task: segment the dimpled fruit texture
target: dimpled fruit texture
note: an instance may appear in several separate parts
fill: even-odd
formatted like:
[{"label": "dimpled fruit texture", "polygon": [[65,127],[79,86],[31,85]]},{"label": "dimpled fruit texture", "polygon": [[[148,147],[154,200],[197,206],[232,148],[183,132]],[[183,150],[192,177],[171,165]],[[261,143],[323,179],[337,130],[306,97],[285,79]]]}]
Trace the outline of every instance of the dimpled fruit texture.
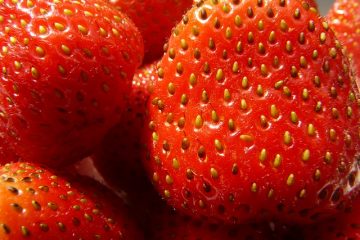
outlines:
[{"label": "dimpled fruit texture", "polygon": [[95,181],[90,179],[76,177],[76,181],[69,182],[66,178],[55,175],[54,172],[34,164],[23,163],[5,164],[0,169],[0,239],[5,240],[33,239],[40,240],[58,239],[75,240],[83,239],[134,240],[140,240],[144,238],[129,214],[124,202]]},{"label": "dimpled fruit texture", "polygon": [[360,55],[359,57],[360,49],[360,0],[339,0],[334,3],[328,14],[329,23],[331,28],[335,31],[335,35],[338,37],[339,41],[343,44],[346,51],[351,60],[355,73],[357,77],[357,83],[360,88]]},{"label": "dimpled fruit texture", "polygon": [[78,160],[87,155],[108,131],[120,118],[120,113],[125,110],[123,96],[130,88],[133,74],[142,61],[143,51],[142,38],[133,23],[124,15],[105,3],[94,0],[82,0],[78,1],[66,0],[53,1],[43,0],[24,0],[14,1],[6,0],[0,2],[0,39],[1,45],[0,60],[1,64],[0,109],[0,142],[1,162],[15,160],[40,162],[52,165],[60,165]]},{"label": "dimpled fruit texture", "polygon": [[230,222],[243,222],[271,218],[277,218],[299,223],[307,223],[320,219],[344,204],[347,198],[358,184],[359,126],[359,108],[356,97],[357,89],[352,89],[348,63],[341,51],[341,47],[325,20],[319,17],[315,11],[298,1],[275,0],[271,1],[243,1],[209,0],[191,9],[176,28],[169,42],[167,52],[159,64],[158,71],[159,78],[149,102],[148,154],[144,163],[151,179],[162,196],[174,207],[189,214],[211,216]]},{"label": "dimpled fruit texture", "polygon": [[167,41],[171,33],[172,28],[178,23],[185,12],[191,7],[193,0],[107,0],[113,5],[129,16],[134,22],[139,29],[144,39],[145,51],[145,55],[144,62],[149,63],[160,58],[163,53],[163,46]]}]

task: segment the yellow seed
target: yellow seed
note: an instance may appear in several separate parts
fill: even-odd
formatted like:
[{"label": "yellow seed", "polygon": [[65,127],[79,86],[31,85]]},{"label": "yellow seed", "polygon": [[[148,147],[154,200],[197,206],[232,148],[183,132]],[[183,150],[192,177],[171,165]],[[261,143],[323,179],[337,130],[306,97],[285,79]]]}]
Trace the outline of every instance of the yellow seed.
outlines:
[{"label": "yellow seed", "polygon": [[211,113],[211,117],[213,122],[217,123],[219,120],[219,118],[216,111],[214,109]]},{"label": "yellow seed", "polygon": [[203,120],[201,116],[202,115],[198,115],[195,120],[195,126],[198,130],[199,129],[203,126]]},{"label": "yellow seed", "polygon": [[234,22],[237,27],[240,27],[242,24],[242,20],[240,16],[238,15],[236,15],[235,18]]},{"label": "yellow seed", "polygon": [[36,52],[39,57],[44,57],[45,53],[44,49],[41,47],[37,46],[35,49]]},{"label": "yellow seed", "polygon": [[256,193],[258,190],[257,184],[256,183],[252,183],[251,188],[251,192]]},{"label": "yellow seed", "polygon": [[288,177],[286,182],[288,186],[292,186],[293,185],[295,181],[295,177],[294,174],[290,174]]},{"label": "yellow seed", "polygon": [[266,149],[262,149],[259,155],[259,159],[261,163],[262,161],[262,163],[266,160],[267,156],[267,152]]},{"label": "yellow seed", "polygon": [[314,179],[315,181],[319,181],[321,177],[321,173],[319,169],[316,169],[315,173],[314,174]]},{"label": "yellow seed", "polygon": [[174,169],[179,169],[180,165],[180,164],[177,158],[173,158],[172,165]]},{"label": "yellow seed", "polygon": [[73,11],[69,9],[65,9],[64,8],[63,13],[68,16],[73,15]]},{"label": "yellow seed", "polygon": [[234,131],[235,129],[235,123],[233,119],[229,119],[228,123],[228,127],[230,131]]},{"label": "yellow seed", "polygon": [[93,15],[94,14],[88,11],[84,11],[84,15],[87,17],[92,17]]},{"label": "yellow seed", "polygon": [[39,29],[39,33],[41,34],[45,34],[47,31],[46,27],[41,25],[40,24],[38,31]]},{"label": "yellow seed", "polygon": [[322,32],[320,35],[320,41],[322,44],[325,43],[326,39],[326,33]]},{"label": "yellow seed", "polygon": [[232,31],[230,27],[227,27],[226,29],[225,36],[227,39],[231,39],[232,35]]},{"label": "yellow seed", "polygon": [[280,29],[284,32],[286,32],[288,30],[288,26],[285,20],[282,19],[280,23]]},{"label": "yellow seed", "polygon": [[193,88],[197,83],[197,81],[196,77],[194,73],[191,73],[189,79],[190,84]]},{"label": "yellow seed", "polygon": [[241,135],[240,136],[240,140],[244,141],[245,142],[253,142],[254,139],[253,138],[251,135],[243,134]]},{"label": "yellow seed", "polygon": [[242,88],[247,89],[248,87],[248,79],[245,75],[245,77],[243,77],[242,82]]},{"label": "yellow seed", "polygon": [[38,71],[35,67],[31,67],[31,73],[33,78],[38,79],[40,75]]},{"label": "yellow seed", "polygon": [[269,198],[273,198],[274,196],[274,189],[270,189],[267,196]]},{"label": "yellow seed", "polygon": [[22,68],[22,64],[18,61],[14,61],[14,65],[16,69],[16,70],[20,70]]},{"label": "yellow seed", "polygon": [[261,67],[260,68],[262,76],[264,76],[264,77],[268,75],[268,71],[266,65],[265,64],[261,64]]},{"label": "yellow seed", "polygon": [[166,175],[165,180],[168,185],[174,184],[173,183],[173,179],[170,175]]},{"label": "yellow seed", "polygon": [[302,153],[302,160],[304,161],[308,161],[310,158],[310,151],[311,150],[307,149]]},{"label": "yellow seed", "polygon": [[180,42],[180,44],[183,51],[184,49],[184,51],[188,49],[188,45],[186,40],[185,39],[181,39]]},{"label": "yellow seed", "polygon": [[298,123],[298,119],[297,114],[293,111],[292,110],[290,118],[292,123],[297,124]]},{"label": "yellow seed", "polygon": [[309,93],[308,89],[304,88],[306,89],[303,89],[302,95],[302,99],[305,101],[309,99]]},{"label": "yellow seed", "polygon": [[64,54],[69,56],[71,53],[70,48],[69,47],[65,45],[61,45],[61,50],[62,50]]},{"label": "yellow seed", "polygon": [[87,35],[88,33],[88,29],[85,27],[81,25],[78,25],[78,29],[82,34]]},{"label": "yellow seed", "polygon": [[303,189],[299,192],[299,198],[304,199],[306,196],[306,191],[307,190]]},{"label": "yellow seed", "polygon": [[276,154],[276,155],[273,162],[274,167],[277,168],[281,165],[282,159],[282,158],[280,154]]},{"label": "yellow seed", "polygon": [[240,104],[240,108],[243,110],[247,110],[248,106],[247,107],[247,103],[245,99],[241,99]]},{"label": "yellow seed", "polygon": [[107,32],[104,28],[100,27],[99,30],[101,36],[106,37],[108,33]]},{"label": "yellow seed", "polygon": [[224,99],[227,103],[228,102],[231,100],[231,94],[229,90],[230,89],[225,89],[224,92]]},{"label": "yellow seed", "polygon": [[118,30],[114,28],[112,28],[112,32],[114,35],[114,36],[118,37],[120,34]]},{"label": "yellow seed", "polygon": [[334,142],[335,140],[336,142],[336,131],[333,129],[331,129],[330,128],[329,133],[330,140]]},{"label": "yellow seed", "polygon": [[171,194],[170,196],[170,191],[168,190],[164,190],[164,195],[166,198],[170,198]]},{"label": "yellow seed", "polygon": [[224,79],[224,73],[222,69],[218,69],[216,75],[216,79],[218,82],[222,82]]},{"label": "yellow seed", "polygon": [[289,131],[286,131],[284,134],[283,140],[284,138],[284,143],[287,145],[291,145],[292,141],[292,139],[291,135]]},{"label": "yellow seed", "polygon": [[11,36],[10,39],[10,43],[14,45],[16,44],[17,40],[15,37]]},{"label": "yellow seed", "polygon": [[214,168],[210,168],[210,172],[211,176],[213,179],[217,179],[219,176],[218,175],[218,171]]},{"label": "yellow seed", "polygon": [[257,95],[260,97],[264,95],[264,93],[263,89],[261,85],[258,85],[256,91]]},{"label": "yellow seed", "polygon": [[279,116],[279,112],[276,106],[277,105],[271,105],[270,110],[271,116],[274,118],[278,118]]},{"label": "yellow seed", "polygon": [[270,43],[274,44],[276,41],[276,35],[274,31],[271,31],[269,37],[269,39],[268,39]]},{"label": "yellow seed", "polygon": [[315,130],[316,132],[314,125],[310,123],[308,126],[308,130],[307,128],[308,132],[309,137],[310,136],[314,136],[315,134]]},{"label": "yellow seed", "polygon": [[215,139],[214,142],[216,150],[220,152],[224,150],[224,148],[221,142],[219,141],[221,140]]},{"label": "yellow seed", "polygon": [[327,164],[330,164],[332,161],[332,154],[330,152],[326,152],[325,155],[324,159]]},{"label": "yellow seed", "polygon": [[239,71],[239,65],[237,61],[236,60],[233,64],[233,65],[232,69],[233,73],[238,73]]}]

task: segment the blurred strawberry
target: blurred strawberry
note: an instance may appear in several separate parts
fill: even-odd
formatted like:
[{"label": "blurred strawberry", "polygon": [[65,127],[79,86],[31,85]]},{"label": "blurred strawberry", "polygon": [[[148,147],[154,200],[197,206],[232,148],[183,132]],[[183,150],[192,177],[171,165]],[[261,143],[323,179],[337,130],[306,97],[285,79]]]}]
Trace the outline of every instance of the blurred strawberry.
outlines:
[{"label": "blurred strawberry", "polygon": [[328,14],[329,24],[331,28],[335,31],[335,34],[343,45],[345,50],[350,58],[352,63],[353,68],[357,77],[357,84],[360,88],[360,27],[360,0],[336,0],[333,6],[330,10]]},{"label": "blurred strawberry", "polygon": [[104,179],[106,183],[114,188],[129,191],[133,189],[137,192],[141,187],[144,181],[148,181],[145,178],[145,173],[142,167],[141,158],[144,154],[144,145],[141,141],[141,136],[143,131],[146,126],[144,116],[146,109],[146,103],[152,90],[152,86],[157,79],[156,70],[156,64],[154,63],[137,70],[134,76],[132,84],[132,89],[126,96],[127,110],[118,124],[110,130],[101,144],[93,158],[95,166]]},{"label": "blurred strawberry", "polygon": [[144,39],[145,51],[145,57],[144,62],[149,63],[160,58],[163,54],[163,47],[170,36],[172,28],[180,21],[185,11],[191,7],[193,0],[107,0],[112,4],[125,13],[131,18],[139,29]]}]

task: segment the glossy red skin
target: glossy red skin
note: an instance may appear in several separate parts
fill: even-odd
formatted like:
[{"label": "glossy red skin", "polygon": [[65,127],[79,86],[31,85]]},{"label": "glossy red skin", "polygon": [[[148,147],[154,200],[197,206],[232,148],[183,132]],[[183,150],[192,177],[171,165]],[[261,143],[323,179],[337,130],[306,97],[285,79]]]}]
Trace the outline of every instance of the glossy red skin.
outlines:
[{"label": "glossy red skin", "polygon": [[357,83],[358,88],[360,88],[360,58],[359,54],[360,50],[360,0],[336,0],[333,6],[330,10],[328,14],[329,23],[331,27],[334,31],[336,36],[343,45],[347,53],[351,60],[355,75],[356,75]]},{"label": "glossy red skin", "polygon": [[[42,0],[32,1],[34,8],[27,7],[27,1],[18,1],[17,5],[7,0],[1,4],[0,14],[4,19],[0,25],[0,39],[3,51],[0,57],[2,68],[6,73],[1,74],[0,99],[1,113],[0,128],[2,157],[0,163],[4,163],[4,159],[10,160],[14,155],[15,160],[46,163],[55,166],[71,163],[88,155],[112,126],[120,119],[120,113],[126,108],[122,97],[129,91],[133,74],[142,61],[143,51],[142,38],[133,23],[124,15],[105,3],[94,0],[83,0],[78,3],[66,0],[56,4],[52,1]],[[44,25],[46,33],[40,34],[39,27]],[[64,30],[61,26],[56,27],[55,23],[63,24]],[[72,11],[71,15],[64,14],[68,10]],[[43,51],[36,51],[36,47],[41,47]],[[101,34],[100,27],[107,31]],[[58,69],[61,64],[65,71]],[[30,72],[32,67],[38,71]],[[15,65],[16,60],[22,65]],[[68,56],[66,46],[70,49]],[[48,11],[45,15],[39,12]],[[26,22],[25,28],[20,26]],[[15,19],[11,20],[12,15]]]},{"label": "glossy red skin", "polygon": [[[148,158],[144,162],[148,173],[160,193],[170,205],[190,215],[203,215],[237,223],[274,218],[297,223],[311,223],[335,212],[337,205],[347,198],[358,183],[356,179],[359,166],[357,156],[360,150],[359,131],[359,109],[356,98],[357,90],[352,88],[348,64],[332,31],[327,28],[327,24],[315,12],[304,10],[299,1],[285,1],[287,7],[279,7],[279,1],[264,1],[262,6],[258,6],[256,1],[241,1],[238,5],[228,4],[229,14],[222,11],[223,1],[215,6],[206,1],[199,9],[195,7],[187,13],[187,20],[178,25],[169,42],[168,51],[159,64],[159,78],[149,102]],[[289,28],[285,32],[279,28],[281,19],[285,20]],[[286,130],[292,135],[290,145],[283,140]],[[240,26],[236,28],[234,19],[237,14],[243,17]],[[268,41],[271,30],[276,32],[275,44]],[[289,53],[284,49],[288,40],[292,43],[293,51]],[[231,99],[227,102],[223,95],[226,88],[231,92]],[[306,42],[302,45],[298,39],[301,32],[305,33]],[[300,9],[301,16],[298,21],[293,17],[296,8]],[[230,119],[234,119],[235,127],[234,132],[227,126]],[[248,87],[244,89],[241,82],[244,76],[248,77]],[[242,53],[235,52],[238,41],[242,41]],[[298,121],[294,123],[290,120],[292,110],[296,113]],[[263,148],[267,150],[266,158],[260,161],[259,157]],[[239,64],[238,72],[232,74],[232,68],[235,61]],[[216,110],[219,121],[212,120],[211,110]],[[270,5],[275,14],[273,18],[266,16]],[[305,57],[308,65],[301,67],[300,62],[301,55]],[[260,119],[263,114],[267,120],[267,125],[263,128]],[[291,76],[291,66],[297,67],[298,75]],[[197,153],[202,146],[206,150],[205,158]],[[280,166],[275,165],[276,154],[281,154]],[[226,39],[226,26],[232,30],[230,39]],[[262,85],[264,96],[257,94],[258,84]],[[247,109],[241,109],[241,98],[247,101]],[[196,83],[191,84],[189,80],[192,73],[196,75]],[[208,95],[208,102],[201,100],[204,89]],[[316,113],[315,108],[320,100],[323,109]],[[275,105],[279,114],[271,114],[271,105]],[[313,124],[316,131],[308,133],[308,124]],[[223,149],[216,150],[215,140],[219,140]],[[261,41],[266,51],[263,55],[258,48]],[[284,85],[277,90],[275,84],[284,79]],[[248,32],[253,32],[254,42],[248,41]],[[261,63],[266,65],[268,73],[260,71]],[[272,63],[275,56],[279,58],[278,68]],[[206,62],[210,65],[210,73],[203,70]],[[326,36],[324,43],[319,42],[322,31]],[[264,29],[260,30],[257,23],[263,19]],[[239,139],[242,135],[250,135],[249,141]],[[314,24],[314,31],[308,29],[310,19]],[[197,115],[201,118],[199,130],[196,125]],[[210,36],[214,40],[215,50],[211,49]],[[327,162],[325,156],[328,150],[332,159]],[[318,52],[318,58],[311,57],[315,48]],[[291,90],[291,96],[287,97],[285,86]],[[331,139],[330,129],[335,130],[336,136]],[[319,76],[321,84],[314,82],[315,76]],[[183,94],[187,94],[187,101],[181,102]],[[337,56],[330,57],[332,47]],[[201,52],[197,60],[196,47]],[[221,24],[216,26],[216,16]],[[302,96],[305,88],[309,94]],[[205,7],[207,14],[200,13]],[[168,121],[171,112],[173,121]],[[308,149],[311,156],[305,157]],[[219,69],[223,70],[220,74],[216,77]],[[345,143],[345,137],[352,140]],[[223,57],[224,49],[228,54]],[[252,65],[248,63],[251,57]]]},{"label": "glossy red skin", "polygon": [[[34,164],[20,163],[4,165],[0,170],[0,191],[1,195],[0,206],[0,238],[6,240],[31,239],[95,239],[97,234],[103,239],[127,239],[132,240],[139,239],[143,239],[142,234],[131,217],[123,201],[107,190],[95,181],[88,179],[76,177],[76,181],[68,182],[68,179],[54,175],[54,172],[38,166]],[[41,228],[39,224],[46,224],[47,228]],[[22,226],[26,227],[27,231],[21,231]],[[13,207],[13,204],[18,204],[20,208]],[[64,227],[60,228],[58,223],[62,223]]]},{"label": "glossy red skin", "polygon": [[132,90],[126,95],[127,111],[123,114],[120,122],[108,132],[92,158],[97,169],[108,185],[112,186],[113,188],[128,191],[139,191],[142,187],[144,181],[147,181],[141,160],[144,155],[145,148],[142,139],[142,133],[146,127],[146,121],[144,117],[146,109],[146,103],[152,91],[152,87],[157,78],[156,67],[156,62],[145,66],[137,70],[132,81]]},{"label": "glossy red skin", "polygon": [[172,28],[180,21],[184,13],[192,6],[193,0],[108,0],[110,4],[112,4],[125,13],[132,19],[140,31],[144,39],[145,51],[145,55],[144,62],[148,64],[162,57],[164,51],[163,49],[164,45],[170,37]]}]

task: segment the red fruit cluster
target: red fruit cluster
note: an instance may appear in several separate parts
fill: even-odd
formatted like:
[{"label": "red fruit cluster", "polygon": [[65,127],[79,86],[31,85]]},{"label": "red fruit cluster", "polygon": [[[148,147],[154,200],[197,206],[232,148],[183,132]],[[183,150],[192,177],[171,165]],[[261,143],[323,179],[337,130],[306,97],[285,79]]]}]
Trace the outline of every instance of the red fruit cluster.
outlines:
[{"label": "red fruit cluster", "polygon": [[360,4],[359,0],[337,0],[326,19],[318,15],[317,2],[309,0],[217,0],[185,1],[143,0],[121,1],[87,0],[2,0],[0,4],[0,60],[1,65],[0,110],[0,240],[31,239],[218,240],[315,240],[360,239],[359,205],[360,197],[360,94],[355,82],[359,80],[359,60],[356,54],[359,49]]}]

